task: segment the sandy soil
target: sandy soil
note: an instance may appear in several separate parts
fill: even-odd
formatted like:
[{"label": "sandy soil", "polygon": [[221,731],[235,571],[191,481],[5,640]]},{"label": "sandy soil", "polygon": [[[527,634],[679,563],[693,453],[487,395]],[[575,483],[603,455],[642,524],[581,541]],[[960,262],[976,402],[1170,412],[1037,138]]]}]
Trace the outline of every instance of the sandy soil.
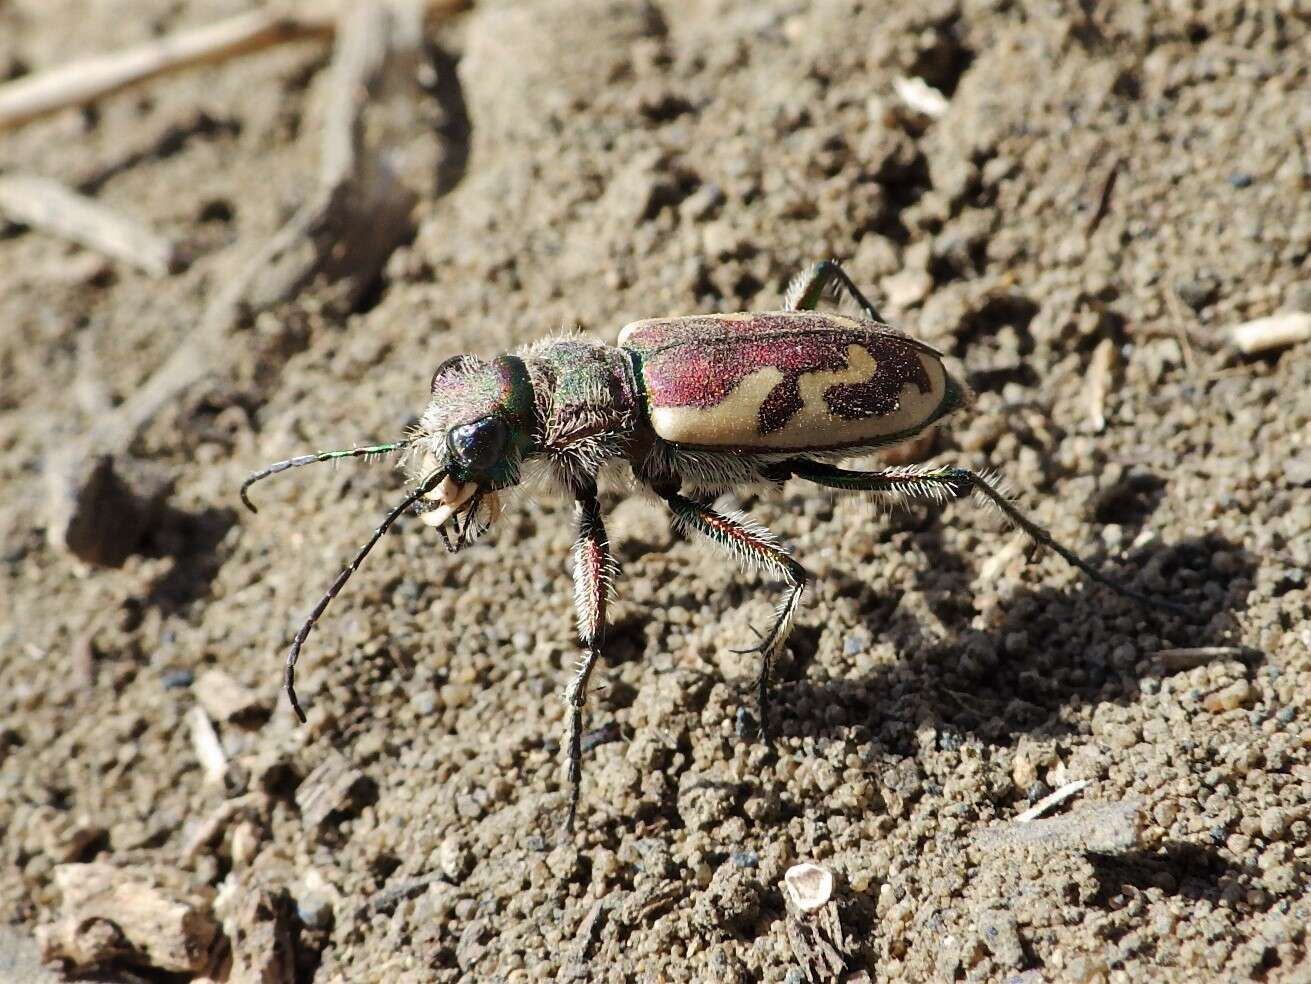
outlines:
[{"label": "sandy soil", "polygon": [[[829,979],[784,901],[781,873],[800,859],[837,872],[836,964],[874,980],[1308,980],[1311,661],[1311,349],[1242,358],[1225,344],[1230,325],[1283,309],[1311,310],[1311,30],[1301,4],[957,2],[546,0],[490,3],[432,39],[436,82],[406,159],[422,197],[418,232],[354,313],[327,317],[314,291],[231,334],[232,364],[157,417],[133,450],[177,475],[171,510],[120,570],[87,569],[45,545],[43,472],[51,452],[89,427],[88,378],[117,402],[133,392],[195,326],[207,301],[304,199],[316,173],[325,46],[305,43],[159,83],[4,135],[0,165],[75,183],[187,243],[196,258],[185,272],[157,281],[12,225],[0,232],[0,909],[16,942],[55,919],[58,865],[93,860],[168,874],[224,914],[257,888],[291,897],[300,980],[799,981]],[[313,635],[301,674],[312,725],[300,729],[277,694],[283,648],[305,613],[401,490],[402,478],[383,466],[304,469],[263,486],[258,517],[240,512],[235,489],[252,469],[295,453],[397,436],[422,406],[431,367],[455,352],[491,354],[568,326],[609,341],[635,317],[774,306],[794,270],[832,254],[892,319],[958,358],[980,395],[975,413],[940,437],[933,459],[996,469],[1036,518],[1107,570],[1192,608],[1191,619],[1143,612],[1044,554],[1027,563],[997,519],[968,503],[883,513],[796,487],[739,502],[786,538],[816,577],[777,685],[778,735],[768,747],[743,736],[753,663],[737,653],[771,611],[775,590],[671,532],[656,507],[616,486],[604,497],[623,574],[609,649],[588,708],[599,741],[586,758],[580,831],[562,844],[561,693],[574,662],[567,503],[522,499],[478,547],[452,560],[417,522],[385,541]],[[0,78],[233,13],[237,0],[111,4],[0,2]],[[1056,788],[1079,778],[1090,784],[1055,814],[1133,802],[1144,827],[1134,845],[1100,851],[999,847],[982,838]],[[205,781],[187,723],[206,672],[218,667],[256,695],[244,723],[216,722],[230,765],[224,784]],[[896,97],[898,77],[921,77],[949,99],[941,119],[917,118]],[[1117,352],[1100,432],[1090,413],[1089,368],[1103,339]],[[325,816],[306,810],[305,784],[350,767],[361,773]],[[227,799],[256,804],[189,854],[196,831]],[[1208,657],[1160,656],[1179,647],[1227,647]]]}]

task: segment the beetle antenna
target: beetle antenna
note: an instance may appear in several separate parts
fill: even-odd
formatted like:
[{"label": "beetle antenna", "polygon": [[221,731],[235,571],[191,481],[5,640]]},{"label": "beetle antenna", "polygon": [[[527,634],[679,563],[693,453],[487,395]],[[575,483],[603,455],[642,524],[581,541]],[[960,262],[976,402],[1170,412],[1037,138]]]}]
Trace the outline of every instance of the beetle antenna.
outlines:
[{"label": "beetle antenna", "polygon": [[297,698],[294,687],[295,668],[301,648],[317,621],[351,576],[359,567],[373,547],[397,519],[440,484],[447,474],[446,469],[439,469],[428,476],[413,493],[389,512],[370,538],[351,561],[338,575],[294,637],[287,657],[284,678],[284,688],[292,708],[301,723],[305,723],[307,718]]},{"label": "beetle antenna", "polygon": [[351,457],[358,457],[384,454],[403,449],[409,446],[410,440],[402,440],[396,442],[359,447],[345,450],[329,451],[300,456],[273,464],[249,476],[240,486],[240,497],[244,505],[254,514],[258,511],[248,496],[249,487],[260,480],[289,469],[313,463]]}]

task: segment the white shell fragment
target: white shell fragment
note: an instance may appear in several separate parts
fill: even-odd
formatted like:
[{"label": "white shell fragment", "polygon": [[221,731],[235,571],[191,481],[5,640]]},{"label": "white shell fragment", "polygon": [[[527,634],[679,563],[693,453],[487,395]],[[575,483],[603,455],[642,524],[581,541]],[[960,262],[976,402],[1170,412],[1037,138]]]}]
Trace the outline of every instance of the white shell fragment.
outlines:
[{"label": "white shell fragment", "polygon": [[1285,312],[1239,324],[1230,330],[1230,336],[1235,346],[1243,353],[1249,355],[1286,347],[1311,340],[1311,312]]},{"label": "white shell fragment", "polygon": [[894,88],[898,97],[911,109],[933,119],[941,118],[947,112],[949,105],[947,98],[938,90],[930,85],[921,78],[915,77],[901,77],[894,80]]},{"label": "white shell fragment", "polygon": [[803,913],[817,910],[829,901],[832,896],[834,883],[834,876],[831,870],[816,864],[805,862],[789,867],[784,876],[784,881],[792,903]]}]

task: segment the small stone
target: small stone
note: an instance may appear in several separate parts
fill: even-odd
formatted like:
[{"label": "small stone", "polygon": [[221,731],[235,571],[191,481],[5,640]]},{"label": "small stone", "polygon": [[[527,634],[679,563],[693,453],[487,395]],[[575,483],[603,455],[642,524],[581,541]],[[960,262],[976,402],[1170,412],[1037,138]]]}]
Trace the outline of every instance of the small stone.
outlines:
[{"label": "small stone", "polygon": [[984,946],[1002,966],[1017,969],[1024,963],[1024,953],[1015,916],[1007,910],[992,909],[981,912],[976,921],[977,930]]},{"label": "small stone", "polygon": [[1018,789],[1028,789],[1038,778],[1036,769],[1030,757],[1022,751],[1015,755],[1012,765],[1012,779]]},{"label": "small stone", "polygon": [[1177,282],[1174,289],[1177,296],[1193,310],[1198,311],[1204,308],[1214,301],[1219,290],[1219,284],[1214,278],[1206,275],[1182,280]]},{"label": "small stone", "polygon": [[331,926],[334,914],[331,900],[324,895],[311,893],[304,896],[297,901],[297,917],[302,924],[311,929],[326,929]]},{"label": "small stone", "polygon": [[191,686],[194,680],[194,674],[192,670],[183,668],[184,669],[173,669],[163,672],[161,679],[162,685],[167,690],[183,689]]},{"label": "small stone", "polygon": [[1236,189],[1243,189],[1248,187],[1253,183],[1254,179],[1252,175],[1246,172],[1238,171],[1230,174],[1227,180],[1230,185]]},{"label": "small stone", "polygon": [[1293,456],[1286,461],[1284,467],[1285,480],[1290,486],[1299,487],[1311,486],[1311,452],[1305,452]]},{"label": "small stone", "polygon": [[699,187],[680,204],[679,211],[686,217],[694,221],[702,221],[711,217],[726,202],[725,194],[719,186],[713,183],[707,183]]},{"label": "small stone", "polygon": [[421,717],[428,717],[434,714],[439,704],[439,696],[435,689],[427,689],[414,694],[410,698],[410,704]]},{"label": "small stone", "polygon": [[933,289],[933,277],[924,270],[908,269],[884,278],[881,282],[882,291],[889,305],[896,308],[905,309],[922,302]]},{"label": "small stone", "polygon": [[1168,830],[1178,815],[1178,804],[1172,800],[1164,800],[1156,805],[1153,810],[1153,820],[1162,828]]},{"label": "small stone", "polygon": [[759,914],[760,904],[760,889],[758,884],[745,872],[731,865],[723,865],[714,871],[705,889],[693,908],[693,921],[703,927],[742,930],[751,925]]},{"label": "small stone", "polygon": [[240,723],[255,723],[267,717],[270,710],[262,701],[257,693],[241,684],[225,671],[217,669],[210,669],[201,674],[196,682],[195,691],[199,701],[213,719],[225,722]]},{"label": "small stone", "polygon": [[460,883],[472,868],[472,857],[470,853],[455,837],[446,837],[441,843],[438,849],[438,864],[443,874],[454,883]]},{"label": "small stone", "polygon": [[784,879],[791,901],[802,912],[812,912],[827,903],[832,896],[834,881],[833,872],[825,867],[811,863],[805,862],[793,866],[786,871]]},{"label": "small stone", "polygon": [[1253,702],[1256,697],[1256,690],[1247,680],[1239,680],[1204,698],[1202,702],[1204,708],[1213,713],[1221,713],[1239,708]]},{"label": "small stone", "polygon": [[1268,809],[1262,813],[1260,820],[1260,828],[1262,836],[1268,840],[1275,841],[1281,839],[1287,829],[1288,823],[1288,816],[1285,810],[1277,807]]},{"label": "small stone", "polygon": [[743,868],[753,868],[758,866],[759,862],[759,857],[755,851],[747,850],[739,850],[733,852],[730,856],[731,861],[736,867]]}]

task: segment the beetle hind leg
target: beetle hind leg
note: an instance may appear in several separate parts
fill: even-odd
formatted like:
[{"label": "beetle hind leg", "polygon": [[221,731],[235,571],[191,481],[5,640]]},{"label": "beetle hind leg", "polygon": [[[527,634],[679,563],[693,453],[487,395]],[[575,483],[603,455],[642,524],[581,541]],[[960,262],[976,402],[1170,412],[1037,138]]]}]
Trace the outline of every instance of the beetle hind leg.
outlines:
[{"label": "beetle hind leg", "polygon": [[769,681],[773,663],[787,642],[808,576],[806,570],[781,547],[767,529],[719,512],[711,507],[676,493],[669,493],[662,496],[678,521],[685,526],[695,530],[745,563],[760,567],[782,578],[787,583],[787,592],[776,612],[776,616],[769,630],[761,635],[759,645],[738,652],[759,653],[761,660],[756,687],[761,738],[768,736],[769,712]]},{"label": "beetle hind leg", "polygon": [[870,320],[886,323],[878,311],[856,286],[837,261],[832,259],[816,262],[793,278],[785,292],[784,301],[785,310],[793,311],[804,310],[814,310],[818,305],[826,289],[832,286],[837,294],[849,296]]},{"label": "beetle hind leg", "polygon": [[868,472],[843,469],[807,459],[794,459],[777,469],[822,486],[843,491],[883,492],[907,497],[943,500],[974,494],[1000,511],[1012,523],[1037,543],[1050,549],[1072,566],[1112,591],[1141,605],[1184,616],[1191,614],[1187,607],[1137,592],[1103,573],[1056,540],[1049,532],[1023,514],[996,486],[981,475],[968,469],[948,466],[930,469],[894,468]]}]

